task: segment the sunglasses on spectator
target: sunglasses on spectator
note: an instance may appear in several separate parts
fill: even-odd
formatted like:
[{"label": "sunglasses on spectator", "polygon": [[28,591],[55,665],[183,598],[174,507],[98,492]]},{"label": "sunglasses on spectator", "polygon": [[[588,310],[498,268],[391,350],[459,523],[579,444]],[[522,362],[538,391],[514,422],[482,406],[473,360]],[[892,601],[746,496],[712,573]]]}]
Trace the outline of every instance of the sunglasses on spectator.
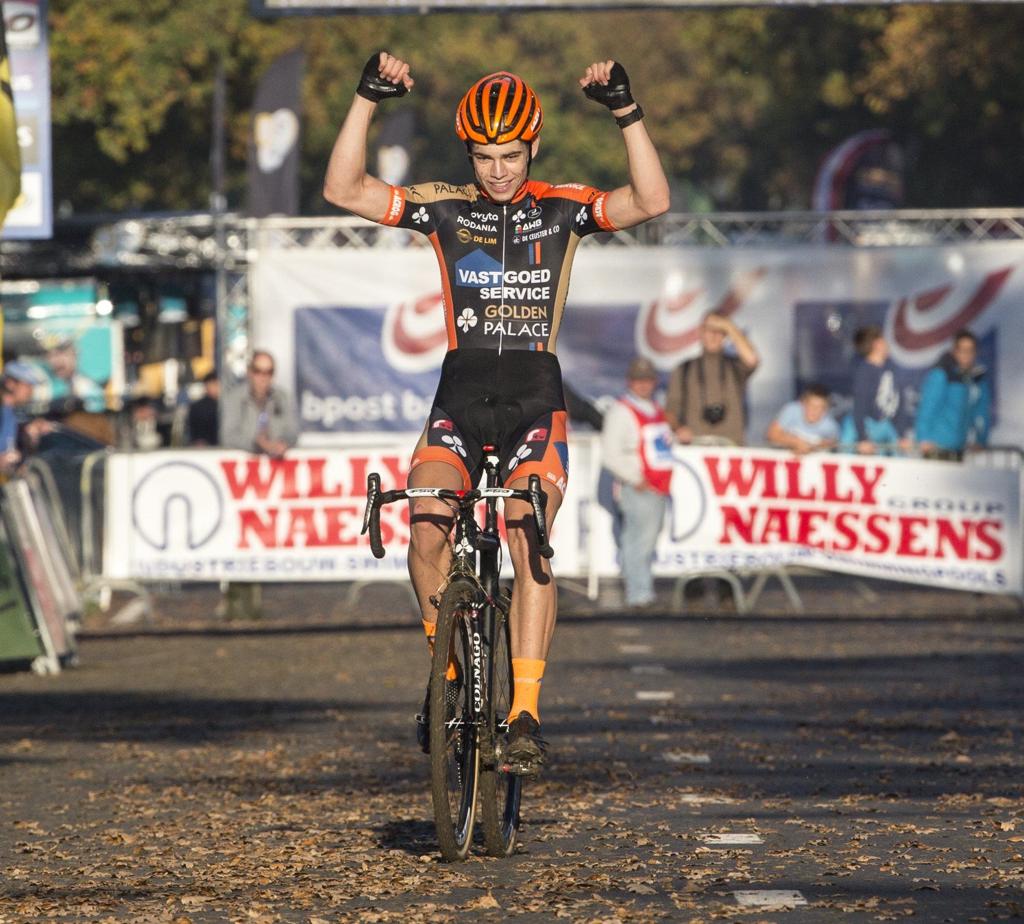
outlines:
[{"label": "sunglasses on spectator", "polygon": [[249,368],[253,374],[260,375],[265,375],[270,376],[274,374],[274,367],[263,367],[253,366]]}]

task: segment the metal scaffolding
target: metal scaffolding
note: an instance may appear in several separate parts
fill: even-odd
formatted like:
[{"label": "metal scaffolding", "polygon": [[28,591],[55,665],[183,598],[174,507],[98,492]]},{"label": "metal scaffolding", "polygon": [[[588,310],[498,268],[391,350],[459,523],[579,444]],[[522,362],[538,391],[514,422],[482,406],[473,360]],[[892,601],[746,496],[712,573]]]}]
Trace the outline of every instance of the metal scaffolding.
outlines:
[{"label": "metal scaffolding", "polygon": [[[684,213],[669,214],[630,230],[586,238],[584,246],[661,246],[717,248],[782,247],[817,245],[833,247],[894,247],[1024,240],[1024,209],[982,209],[974,210],[895,210],[891,211]],[[252,219],[230,214],[225,217],[226,230],[222,254],[217,244],[215,219],[209,214],[187,216],[131,219],[110,224],[95,233],[92,244],[93,258],[97,267],[214,269],[221,265],[229,272],[244,272],[261,249],[429,247],[425,238],[353,217]]]}]

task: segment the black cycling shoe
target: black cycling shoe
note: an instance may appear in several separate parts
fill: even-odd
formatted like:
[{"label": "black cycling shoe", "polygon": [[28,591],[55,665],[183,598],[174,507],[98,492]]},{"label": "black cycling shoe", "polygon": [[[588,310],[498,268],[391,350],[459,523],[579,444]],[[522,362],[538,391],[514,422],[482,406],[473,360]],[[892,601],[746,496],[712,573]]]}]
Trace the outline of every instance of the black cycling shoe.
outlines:
[{"label": "black cycling shoe", "polygon": [[[421,712],[415,716],[417,725],[416,729],[417,741],[424,754],[430,754],[430,686],[428,681],[427,688]],[[461,676],[453,680],[446,680],[445,698],[447,707],[448,719],[453,718],[460,697],[462,685]]]},{"label": "black cycling shoe", "polygon": [[506,772],[524,776],[537,774],[546,757],[547,743],[540,735],[540,724],[529,712],[521,711],[519,715],[509,723],[508,741],[504,749],[502,769]]}]

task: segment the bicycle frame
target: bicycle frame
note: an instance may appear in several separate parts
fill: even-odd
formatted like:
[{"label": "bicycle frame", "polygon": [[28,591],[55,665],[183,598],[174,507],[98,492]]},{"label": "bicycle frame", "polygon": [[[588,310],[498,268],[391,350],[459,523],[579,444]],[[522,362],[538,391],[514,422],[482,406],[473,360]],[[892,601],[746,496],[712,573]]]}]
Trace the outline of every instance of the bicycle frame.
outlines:
[{"label": "bicycle frame", "polygon": [[[481,622],[472,626],[473,717],[478,729],[487,727],[483,718],[492,684],[491,645],[495,636],[496,611],[502,608],[498,586],[501,544],[498,529],[497,500],[517,499],[531,504],[537,529],[539,555],[551,559],[553,552],[548,540],[544,504],[546,500],[537,475],[530,476],[526,490],[498,487],[498,457],[490,452],[485,457],[484,487],[468,490],[423,487],[381,492],[379,473],[370,473],[367,484],[367,502],[361,534],[369,533],[372,554],[379,559],[385,555],[380,532],[380,509],[385,504],[421,497],[434,497],[448,502],[454,509],[455,519],[451,543],[452,560],[447,577],[438,594],[456,577],[467,577],[477,586],[480,596],[474,608],[475,620],[483,614]],[[488,767],[494,767],[495,743],[488,732],[480,739],[481,755]],[[485,502],[483,529],[476,520],[475,506],[481,500]],[[479,552],[479,567],[475,558]]]}]

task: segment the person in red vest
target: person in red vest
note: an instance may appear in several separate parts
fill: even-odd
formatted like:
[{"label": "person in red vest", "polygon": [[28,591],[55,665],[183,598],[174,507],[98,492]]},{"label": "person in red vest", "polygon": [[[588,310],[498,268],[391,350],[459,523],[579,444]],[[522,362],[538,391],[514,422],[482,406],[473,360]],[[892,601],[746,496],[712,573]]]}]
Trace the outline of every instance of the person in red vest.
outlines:
[{"label": "person in red vest", "polygon": [[655,602],[652,568],[656,544],[666,514],[672,471],[670,448],[673,437],[663,409],[653,400],[658,381],[658,373],[651,361],[641,356],[631,360],[626,377],[627,390],[606,412],[602,430],[602,465],[613,475],[621,528],[619,535],[620,566],[623,577],[626,605],[631,608],[646,607]]}]

